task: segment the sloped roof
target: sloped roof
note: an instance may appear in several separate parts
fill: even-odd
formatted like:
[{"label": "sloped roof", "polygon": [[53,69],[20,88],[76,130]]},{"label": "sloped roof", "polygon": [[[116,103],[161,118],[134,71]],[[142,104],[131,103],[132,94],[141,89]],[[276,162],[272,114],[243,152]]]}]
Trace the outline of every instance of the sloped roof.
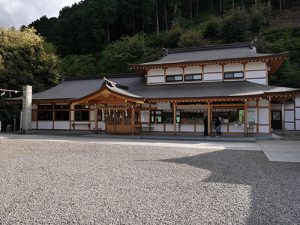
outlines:
[{"label": "sloped roof", "polygon": [[198,62],[215,61],[228,60],[249,59],[253,58],[270,57],[275,57],[286,56],[288,53],[272,54],[267,54],[257,53],[255,48],[252,44],[248,43],[237,43],[233,44],[229,44],[209,46],[204,46],[191,48],[187,48],[167,49],[166,54],[162,59],[156,61],[139,64],[128,64],[132,68],[145,66],[152,66],[157,65],[157,66],[165,64],[172,64],[189,63]]},{"label": "sloped roof", "polygon": [[[256,96],[265,94],[286,92],[299,91],[299,89],[281,87],[277,87],[253,83],[248,81],[233,81],[211,82],[190,83],[151,85],[145,85],[145,77],[140,75],[132,75],[125,77],[110,77],[109,80],[120,85],[118,86],[108,86],[108,88],[117,93],[127,96],[136,98],[157,99],[161,99],[166,98],[170,99],[185,98],[204,98],[227,97],[235,97]],[[34,100],[68,99],[78,99],[93,93],[100,89],[104,81],[102,77],[98,79],[80,80],[72,80],[64,81],[60,84],[48,90],[33,95]],[[126,88],[121,88],[122,86],[126,86]]]}]

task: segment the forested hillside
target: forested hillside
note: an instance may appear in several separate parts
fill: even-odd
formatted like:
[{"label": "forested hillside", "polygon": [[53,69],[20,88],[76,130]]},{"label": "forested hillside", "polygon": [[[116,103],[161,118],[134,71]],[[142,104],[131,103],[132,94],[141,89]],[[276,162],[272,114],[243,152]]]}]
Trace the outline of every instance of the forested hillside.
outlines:
[{"label": "forested hillside", "polygon": [[[290,59],[273,80],[274,84],[282,84],[296,86],[300,86],[300,82],[296,73],[299,69],[298,59],[300,55],[299,50],[300,41],[298,28],[294,28],[297,24],[290,11],[299,8],[299,0],[84,0],[70,7],[66,7],[61,10],[58,18],[51,18],[43,17],[31,23],[28,27],[33,27],[49,42],[54,44],[61,59],[58,70],[63,76],[78,75],[92,75],[102,73],[128,72],[127,63],[138,63],[156,59],[162,56],[163,48],[183,47],[257,40],[260,50],[265,52],[276,51],[291,51]],[[283,73],[294,78],[288,79],[280,79]]]}]

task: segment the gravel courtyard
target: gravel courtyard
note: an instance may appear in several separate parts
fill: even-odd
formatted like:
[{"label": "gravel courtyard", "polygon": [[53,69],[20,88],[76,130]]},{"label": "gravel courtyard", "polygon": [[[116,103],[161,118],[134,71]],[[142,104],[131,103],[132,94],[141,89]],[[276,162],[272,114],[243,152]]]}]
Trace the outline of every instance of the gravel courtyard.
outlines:
[{"label": "gravel courtyard", "polygon": [[217,147],[203,148],[176,146],[156,146],[150,143],[145,145],[101,142],[89,142],[21,140],[13,139],[0,139],[0,224],[185,224],[296,224],[300,224],[300,163],[287,163],[269,162],[262,151],[233,150],[227,149],[223,150]]}]

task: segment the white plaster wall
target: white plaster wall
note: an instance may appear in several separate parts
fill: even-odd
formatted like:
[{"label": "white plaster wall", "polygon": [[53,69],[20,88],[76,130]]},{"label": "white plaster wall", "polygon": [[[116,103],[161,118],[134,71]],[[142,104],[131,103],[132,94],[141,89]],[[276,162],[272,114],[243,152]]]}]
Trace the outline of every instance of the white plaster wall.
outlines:
[{"label": "white plaster wall", "polygon": [[295,115],[296,119],[300,120],[300,108],[296,108],[295,111],[296,114]]},{"label": "white plaster wall", "polygon": [[229,132],[235,133],[240,132],[244,132],[244,125],[242,124],[243,125],[238,125],[236,126],[232,124],[230,124],[229,127]]},{"label": "white plaster wall", "polygon": [[75,130],[89,130],[89,125],[88,127],[89,122],[85,121],[79,122],[81,121],[76,121],[75,124]]},{"label": "white plaster wall", "polygon": [[33,129],[37,129],[37,122],[36,121],[32,121],[31,124],[31,128]]},{"label": "white plaster wall", "polygon": [[243,71],[243,64],[237,63],[232,63],[228,64],[225,64],[224,67],[224,72],[240,71]]},{"label": "white plaster wall", "polygon": [[194,132],[194,124],[181,124],[180,127],[180,132]]},{"label": "white plaster wall", "polygon": [[65,129],[69,130],[70,128],[70,122],[68,121],[55,121],[54,124],[54,129]]},{"label": "white plaster wall", "polygon": [[245,74],[246,79],[249,78],[266,78],[266,74],[265,70],[263,71],[246,71]]},{"label": "white plaster wall", "polygon": [[247,81],[259,84],[266,85],[267,85],[267,79],[266,79],[260,78],[262,79],[248,79]]},{"label": "white plaster wall", "polygon": [[254,106],[255,108],[256,104],[256,101],[251,101],[247,102],[247,105],[250,106]]},{"label": "white plaster wall", "polygon": [[212,73],[208,74],[204,74],[203,80],[204,79],[206,81],[214,81],[221,80],[223,79],[222,74],[223,73]]},{"label": "white plaster wall", "polygon": [[72,109],[71,114],[70,112],[71,116],[70,114],[70,120],[74,120],[75,116],[74,114],[74,110],[72,110],[76,107],[73,105],[72,106],[71,104],[70,109]]},{"label": "white plaster wall", "polygon": [[157,76],[153,77],[149,77],[147,78],[148,84],[149,84],[164,83],[165,81],[165,77],[163,76]]},{"label": "white plaster wall", "polygon": [[38,121],[38,129],[52,129],[52,121]]},{"label": "white plaster wall", "polygon": [[297,97],[296,95],[295,101],[295,105],[299,107],[300,107],[300,95],[298,95]]},{"label": "white plaster wall", "polygon": [[296,120],[296,130],[300,130],[300,120]]},{"label": "white plaster wall", "polygon": [[294,123],[285,123],[285,130],[294,130]]},{"label": "white plaster wall", "polygon": [[269,110],[266,108],[260,108],[259,111],[259,124],[269,124]]},{"label": "white plaster wall", "polygon": [[246,64],[245,67],[246,70],[255,70],[266,69],[266,63],[262,62],[250,62]]},{"label": "white plaster wall", "polygon": [[222,72],[222,66],[220,65],[208,65],[204,66],[204,73],[209,73],[218,72]]},{"label": "white plaster wall", "polygon": [[289,109],[293,110],[294,108],[294,103],[286,103],[285,105],[285,109]]},{"label": "white plaster wall", "polygon": [[164,131],[164,125],[162,124],[152,124],[153,130],[153,131],[157,132],[155,131]]},{"label": "white plaster wall", "polygon": [[[168,132],[174,132],[174,124],[165,124],[165,131]],[[179,125],[177,122],[176,127],[176,132],[180,131],[179,130]]]},{"label": "white plaster wall", "polygon": [[90,120],[94,120],[95,118],[95,111],[94,110],[90,110],[89,112],[90,116]]},{"label": "white plaster wall", "polygon": [[185,67],[185,74],[197,74],[202,73],[202,67],[198,66],[191,66],[189,67]]},{"label": "white plaster wall", "polygon": [[294,122],[294,111],[285,111],[285,122]]},{"label": "white plaster wall", "polygon": [[259,99],[258,104],[259,106],[268,107],[269,105],[269,101],[264,99],[260,100]]},{"label": "white plaster wall", "polygon": [[202,124],[196,124],[196,132],[204,132],[204,125]]},{"label": "white plaster wall", "polygon": [[[252,119],[254,119],[255,124],[256,122],[257,124],[257,109],[255,108],[248,108],[247,113],[248,111],[247,116],[247,120],[248,122],[252,122],[253,121],[253,120]],[[255,118],[249,118],[252,116]],[[251,115],[252,113],[253,115]],[[249,121],[251,120],[252,120],[252,121]]]},{"label": "white plaster wall", "polygon": [[164,75],[164,69],[158,68],[154,68],[156,69],[152,69],[148,70],[147,76],[148,74],[148,76],[152,76],[155,75],[153,76],[158,75]]},{"label": "white plaster wall", "polygon": [[282,108],[281,109],[281,104],[272,104],[271,107],[271,109],[281,110]]},{"label": "white plaster wall", "polygon": [[167,68],[166,71],[166,75],[182,74],[183,74],[183,68],[179,67],[170,67],[172,68]]},{"label": "white plaster wall", "polygon": [[260,125],[259,128],[259,133],[269,133],[269,126],[264,125]]}]

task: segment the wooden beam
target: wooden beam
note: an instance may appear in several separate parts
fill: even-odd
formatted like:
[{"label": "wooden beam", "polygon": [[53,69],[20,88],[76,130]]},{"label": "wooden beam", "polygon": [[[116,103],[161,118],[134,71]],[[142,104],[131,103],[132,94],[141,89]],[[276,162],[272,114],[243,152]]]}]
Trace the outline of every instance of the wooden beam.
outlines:
[{"label": "wooden beam", "polygon": [[248,117],[247,119],[248,115],[248,108],[247,101],[245,101],[244,110],[244,131],[245,135],[248,135],[247,129],[248,131],[247,127],[248,129]]},{"label": "wooden beam", "polygon": [[211,122],[212,118],[211,111],[211,105],[212,104],[208,103],[208,134],[210,137],[211,133]]},{"label": "wooden beam", "polygon": [[132,107],[131,114],[131,133],[134,134],[135,120],[135,109],[136,108]]},{"label": "wooden beam", "polygon": [[173,131],[175,136],[176,134],[176,102],[173,102],[173,120],[174,130]]},{"label": "wooden beam", "polygon": [[96,105],[95,107],[94,114],[95,128],[95,133],[98,133],[98,109]]}]

